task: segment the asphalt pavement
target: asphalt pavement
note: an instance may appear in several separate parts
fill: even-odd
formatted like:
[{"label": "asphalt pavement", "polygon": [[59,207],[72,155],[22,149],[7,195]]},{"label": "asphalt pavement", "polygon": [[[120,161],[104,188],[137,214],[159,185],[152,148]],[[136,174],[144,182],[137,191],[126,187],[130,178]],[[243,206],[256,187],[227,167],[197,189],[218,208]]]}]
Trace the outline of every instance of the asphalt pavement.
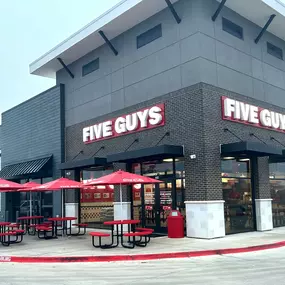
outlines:
[{"label": "asphalt pavement", "polygon": [[118,285],[122,284],[127,285],[136,284],[140,285],[149,284],[161,284],[165,285],[169,284],[214,285],[252,285],[285,284],[285,248],[231,255],[215,256],[180,259],[175,259],[135,262],[131,261],[125,262],[99,263],[60,263],[38,264],[0,263],[0,285],[49,285],[53,284],[60,285],[82,285],[96,284],[97,285],[114,284]]}]

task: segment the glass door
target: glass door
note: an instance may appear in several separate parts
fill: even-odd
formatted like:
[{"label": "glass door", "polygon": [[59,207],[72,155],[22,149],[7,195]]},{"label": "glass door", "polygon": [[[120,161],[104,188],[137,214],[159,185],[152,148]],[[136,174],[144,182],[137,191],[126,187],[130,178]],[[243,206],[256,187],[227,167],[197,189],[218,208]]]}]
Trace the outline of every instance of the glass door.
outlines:
[{"label": "glass door", "polygon": [[166,181],[155,185],[152,184],[148,185],[144,185],[144,206],[145,226],[152,228],[158,233],[165,233],[167,230],[167,218],[170,213],[172,209],[172,201],[173,183],[170,181]]}]

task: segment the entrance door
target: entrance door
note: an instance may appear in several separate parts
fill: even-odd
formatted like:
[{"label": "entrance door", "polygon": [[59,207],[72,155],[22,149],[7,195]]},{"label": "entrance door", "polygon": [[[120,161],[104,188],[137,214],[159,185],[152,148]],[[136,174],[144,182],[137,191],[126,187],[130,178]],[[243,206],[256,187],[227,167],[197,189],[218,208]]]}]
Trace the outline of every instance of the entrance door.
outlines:
[{"label": "entrance door", "polygon": [[169,214],[172,209],[173,199],[172,201],[173,185],[173,181],[163,181],[165,182],[154,185],[144,185],[144,205],[145,227],[149,227],[154,229],[156,233],[165,233],[167,230],[167,218]]}]

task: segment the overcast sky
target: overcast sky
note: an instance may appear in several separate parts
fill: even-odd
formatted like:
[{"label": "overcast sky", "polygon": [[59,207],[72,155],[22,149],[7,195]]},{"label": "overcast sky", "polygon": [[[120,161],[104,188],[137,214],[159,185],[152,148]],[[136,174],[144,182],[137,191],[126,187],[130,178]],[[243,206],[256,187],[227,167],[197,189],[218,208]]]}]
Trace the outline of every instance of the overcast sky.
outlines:
[{"label": "overcast sky", "polygon": [[[0,55],[1,68],[0,69],[1,86],[0,101],[0,114],[5,111],[18,104],[51,87],[55,84],[54,80],[32,75],[29,74],[29,64],[52,48],[70,35],[119,2],[120,0],[17,0],[1,1],[0,18],[0,32],[1,36]],[[285,3],[285,0],[278,1]]]},{"label": "overcast sky", "polygon": [[41,77],[29,74],[29,64],[69,36],[110,8],[121,0],[15,0],[10,0],[8,1],[1,1],[0,18],[0,32],[1,36],[0,55],[1,68],[0,69],[1,86],[0,101],[0,113],[5,111],[18,104],[51,87],[55,84],[54,80]]}]

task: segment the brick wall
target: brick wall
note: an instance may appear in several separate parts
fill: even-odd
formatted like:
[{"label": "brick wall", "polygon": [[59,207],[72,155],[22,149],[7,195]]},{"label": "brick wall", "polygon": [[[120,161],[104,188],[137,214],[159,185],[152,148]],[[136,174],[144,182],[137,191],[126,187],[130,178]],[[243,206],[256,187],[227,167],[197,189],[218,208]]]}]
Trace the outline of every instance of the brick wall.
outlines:
[{"label": "brick wall", "polygon": [[[214,200],[223,198],[221,180],[220,155],[220,144],[229,143],[239,141],[234,136],[227,132],[224,132],[224,128],[228,128],[243,140],[259,141],[250,135],[251,132],[267,143],[279,147],[281,146],[270,140],[270,135],[281,141],[284,140],[284,134],[226,121],[221,120],[221,96],[226,96],[273,110],[285,113],[283,109],[277,107],[269,104],[206,84],[200,83],[160,97],[117,112],[66,128],[66,155],[67,161],[83,150],[83,154],[79,155],[76,159],[82,159],[91,157],[102,145],[106,147],[96,155],[103,157],[111,153],[123,152],[136,138],[140,139],[138,143],[133,144],[130,150],[140,149],[146,147],[155,146],[162,136],[169,130],[170,136],[164,138],[160,144],[169,144],[184,145],[185,149],[186,193],[185,200]],[[166,122],[165,126],[154,129],[90,144],[84,145],[82,141],[82,131],[83,127],[104,121],[108,119],[133,112],[142,108],[154,105],[163,102],[166,104]],[[257,198],[270,198],[268,174],[268,158],[265,157],[258,160],[259,178],[259,184],[256,186]],[[196,159],[192,160],[188,157],[192,154],[196,154]]]}]

